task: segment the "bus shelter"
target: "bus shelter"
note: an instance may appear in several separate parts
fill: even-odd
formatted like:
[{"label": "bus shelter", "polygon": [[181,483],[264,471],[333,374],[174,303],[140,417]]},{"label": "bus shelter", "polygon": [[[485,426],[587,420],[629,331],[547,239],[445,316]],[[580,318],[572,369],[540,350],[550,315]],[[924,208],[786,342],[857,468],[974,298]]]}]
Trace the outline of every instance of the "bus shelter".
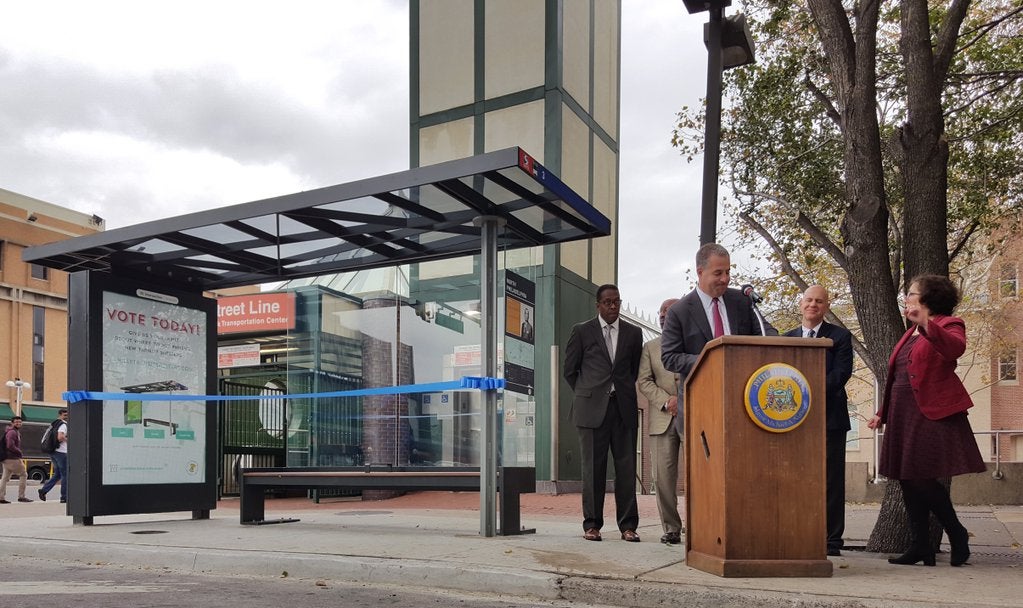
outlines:
[{"label": "bus shelter", "polygon": [[[202,295],[205,291],[479,254],[481,367],[483,377],[497,377],[497,251],[546,245],[610,235],[610,221],[519,147],[491,153],[328,187],[149,222],[25,249],[23,260],[71,273],[70,309],[69,390],[85,392],[85,405],[103,398],[103,391],[119,390],[114,408],[83,407],[71,420],[71,448],[86,457],[73,459],[69,482],[77,488],[69,498],[69,514],[87,525],[95,515],[191,510],[199,518],[215,507],[215,409],[193,404],[194,411],[174,409],[172,401],[215,392],[215,303]],[[497,394],[491,389],[483,392],[481,464],[481,534],[495,535]],[[136,428],[142,436],[173,439],[190,447],[184,460],[171,467],[137,467],[135,459],[114,449],[119,434],[132,434]],[[173,386],[158,397],[127,374],[110,373],[120,360],[133,369],[140,365],[180,372]],[[166,399],[165,412],[143,415],[143,400]]]}]

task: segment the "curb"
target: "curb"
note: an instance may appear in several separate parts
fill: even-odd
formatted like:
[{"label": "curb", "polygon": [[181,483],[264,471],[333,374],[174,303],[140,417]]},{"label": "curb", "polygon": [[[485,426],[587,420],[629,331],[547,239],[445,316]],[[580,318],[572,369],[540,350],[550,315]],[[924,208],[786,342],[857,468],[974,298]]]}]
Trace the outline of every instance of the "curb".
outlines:
[{"label": "curb", "polygon": [[107,564],[146,569],[161,569],[224,576],[278,577],[338,580],[347,582],[405,586],[513,596],[524,596],[550,600],[559,599],[563,576],[546,573],[488,567],[467,568],[446,562],[302,553],[202,549],[171,547],[141,547],[123,544],[44,540],[24,538],[7,538],[4,543],[8,554],[43,559],[95,564]]},{"label": "curb", "polygon": [[[794,608],[914,608],[965,605],[960,601],[915,600],[910,598],[845,595],[799,591],[799,579],[793,579],[790,590],[775,590],[576,575],[488,566],[466,566],[456,563],[418,559],[239,549],[211,549],[175,546],[143,546],[119,543],[7,537],[4,544],[9,555],[96,565],[112,565],[143,570],[168,570],[228,577],[290,578],[394,586],[500,596],[527,602],[531,599],[568,601],[589,604],[635,608],[675,607],[682,605],[692,608],[773,608],[779,606]],[[1005,608],[1008,604],[995,600],[969,603],[974,608]]]}]

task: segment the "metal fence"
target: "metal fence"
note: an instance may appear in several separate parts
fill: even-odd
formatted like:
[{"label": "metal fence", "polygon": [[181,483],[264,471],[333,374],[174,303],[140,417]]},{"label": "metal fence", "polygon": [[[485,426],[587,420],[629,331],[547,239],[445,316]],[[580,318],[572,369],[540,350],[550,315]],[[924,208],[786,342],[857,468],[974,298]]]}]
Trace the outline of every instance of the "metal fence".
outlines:
[{"label": "metal fence", "polygon": [[[1002,459],[1002,445],[1012,445],[1006,441],[1008,437],[1023,436],[1023,430],[1012,429],[1010,430],[973,431],[973,435],[989,435],[993,437],[992,444],[992,454],[984,457],[984,461],[992,463],[994,467],[991,473],[994,480],[1000,480],[1004,478],[1003,463],[1009,462],[1013,463],[1021,461],[1013,459],[1006,461]],[[872,470],[871,479],[876,480],[882,479],[876,470],[884,431],[875,431],[874,460],[871,466]]]},{"label": "metal fence", "polygon": [[287,433],[284,399],[263,399],[259,397],[285,394],[285,387],[265,377],[257,377],[245,382],[220,379],[219,394],[233,396],[252,396],[253,400],[224,401],[219,404],[219,421],[220,475],[219,495],[238,495],[237,472],[239,468],[283,466],[285,459],[285,440]]}]

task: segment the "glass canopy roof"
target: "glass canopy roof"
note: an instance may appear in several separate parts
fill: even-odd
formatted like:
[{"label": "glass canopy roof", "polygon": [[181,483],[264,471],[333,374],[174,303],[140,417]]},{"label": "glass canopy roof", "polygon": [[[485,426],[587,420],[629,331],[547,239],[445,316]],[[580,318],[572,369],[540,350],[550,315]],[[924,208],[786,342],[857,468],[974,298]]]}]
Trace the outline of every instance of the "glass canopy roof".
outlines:
[{"label": "glass canopy roof", "polygon": [[359,181],[134,225],[25,249],[24,261],[70,272],[86,270],[107,272],[121,276],[178,283],[206,290],[447,258],[480,252],[480,217],[494,217],[499,219],[498,248],[513,249],[610,235],[611,221],[518,147]]}]

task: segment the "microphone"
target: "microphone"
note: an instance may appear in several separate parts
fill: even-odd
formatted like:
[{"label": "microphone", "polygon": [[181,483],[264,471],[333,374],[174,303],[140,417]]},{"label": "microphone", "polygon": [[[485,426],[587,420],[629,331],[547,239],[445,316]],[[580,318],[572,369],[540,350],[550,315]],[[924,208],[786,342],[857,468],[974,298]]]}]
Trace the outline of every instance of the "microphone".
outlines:
[{"label": "microphone", "polygon": [[746,284],[741,286],[741,292],[746,296],[751,299],[754,304],[758,304],[762,302],[763,298],[758,294],[755,291],[752,285]]}]

